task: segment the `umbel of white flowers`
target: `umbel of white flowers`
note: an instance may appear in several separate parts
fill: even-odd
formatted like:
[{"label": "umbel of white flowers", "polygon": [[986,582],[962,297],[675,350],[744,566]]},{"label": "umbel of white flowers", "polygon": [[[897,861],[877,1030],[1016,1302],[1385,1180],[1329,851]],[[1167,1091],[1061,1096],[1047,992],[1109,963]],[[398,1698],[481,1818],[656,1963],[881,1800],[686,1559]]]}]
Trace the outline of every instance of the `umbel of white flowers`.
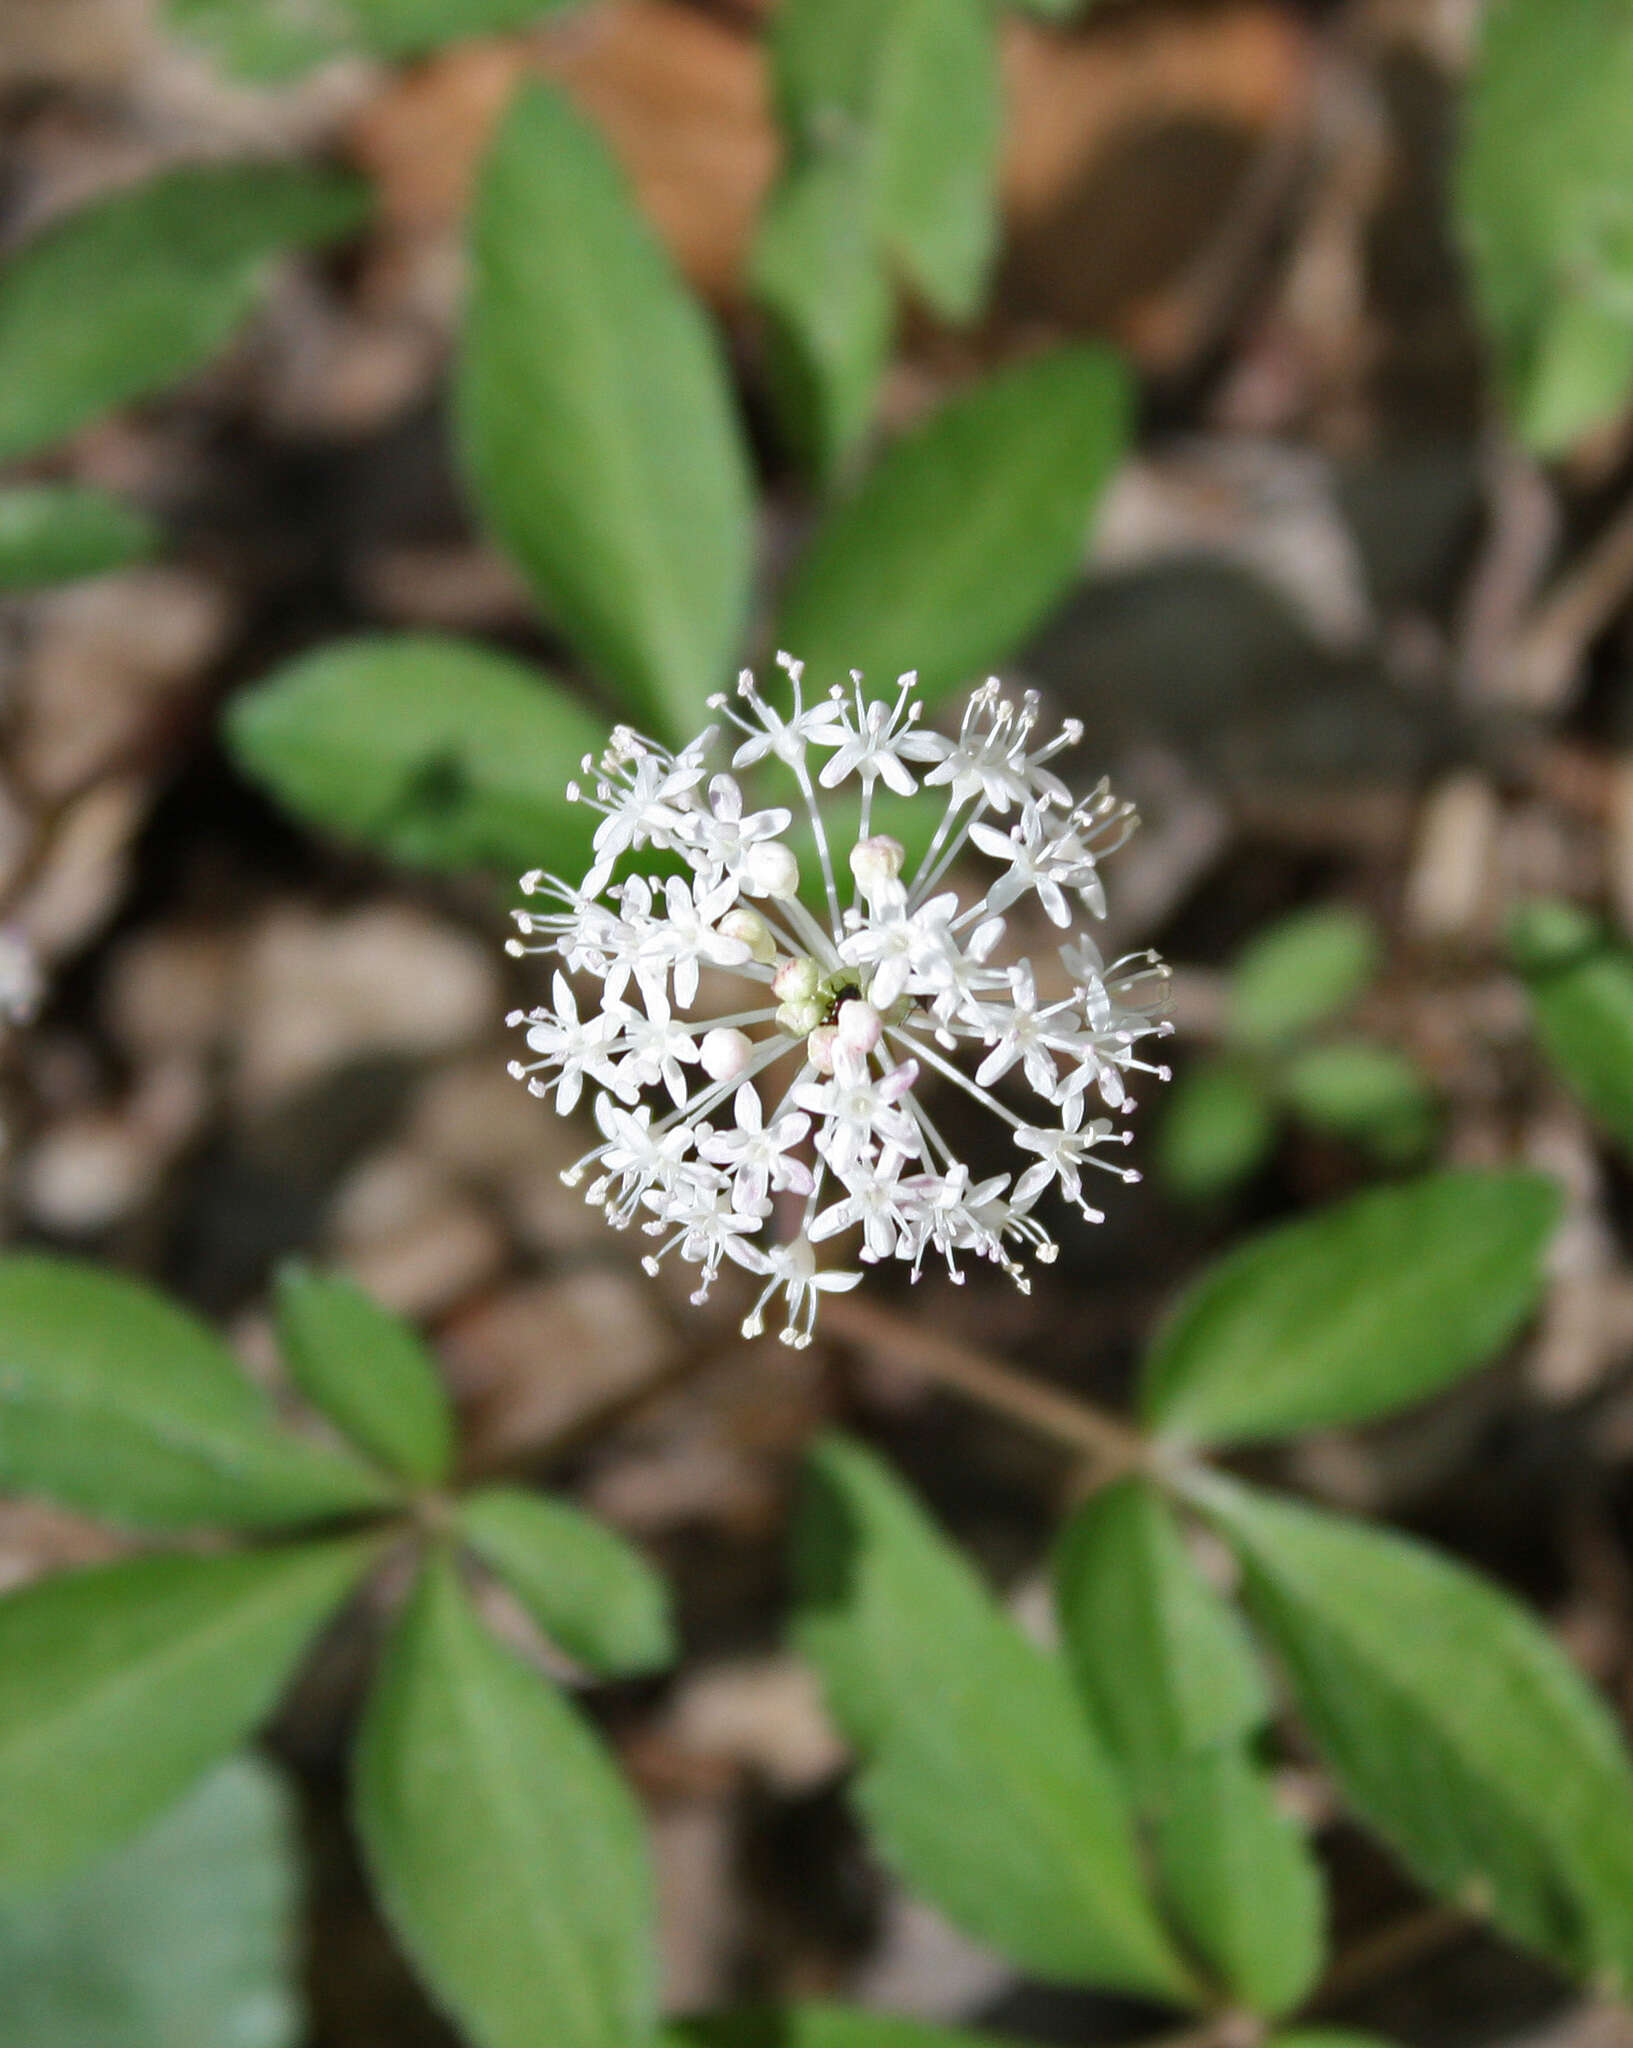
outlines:
[{"label": "umbel of white flowers", "polygon": [[[739,737],[728,772],[709,772],[721,729],[713,725],[677,755],[622,726],[567,796],[600,811],[591,869],[579,884],[534,871],[521,888],[548,908],[520,910],[510,950],[558,955],[550,1004],[511,1016],[535,1057],[510,1069],[566,1115],[589,1085],[601,1141],[563,1176],[621,1228],[636,1222],[661,1245],[642,1262],[650,1273],[672,1252],[701,1268],[700,1302],[725,1259],[764,1279],[743,1333],[759,1335],[769,1303],[781,1296],[788,1344],[808,1344],[820,1294],[856,1286],[860,1271],[819,1263],[818,1246],[847,1237],[860,1263],[940,1257],[956,1282],[965,1253],[995,1261],[1026,1288],[1016,1251],[1050,1261],[1058,1247],[1032,1209],[1052,1183],[1093,1222],[1083,1169],[1139,1177],[1097,1155],[1128,1137],[1087,1105],[1128,1110],[1127,1074],[1167,1072],[1139,1057],[1143,1041],[1171,1028],[1158,1018],[1167,972],[1151,953],[1105,964],[1082,922],[1106,910],[1098,864],[1128,838],[1136,818],[1102,783],[1078,802],[1049,765],[1082,735],[1075,720],[1038,745],[1038,698],[1006,699],[994,678],[970,697],[956,738],[923,727],[911,673],[887,697],[866,696],[861,675],[807,706],[799,663],[782,654],[793,705],[785,718],[743,672],[736,697],[710,700]],[[937,1077],[989,1110],[1022,1156],[1015,1169],[976,1177],[939,1130],[926,1100]],[[1006,957],[1006,913],[1031,896],[1062,937],[1046,995],[1029,959]],[[870,824],[878,786],[940,812],[917,861]],[[797,791],[802,817],[783,805],[747,811],[736,773],[764,764]],[[650,848],[685,872],[626,872]],[[992,1091],[1004,1079],[1035,1099],[1024,1115]],[[802,858],[819,882],[824,915],[802,901]],[[717,1014],[699,1010],[706,990],[734,989]],[[568,975],[594,984],[582,1008]]]}]

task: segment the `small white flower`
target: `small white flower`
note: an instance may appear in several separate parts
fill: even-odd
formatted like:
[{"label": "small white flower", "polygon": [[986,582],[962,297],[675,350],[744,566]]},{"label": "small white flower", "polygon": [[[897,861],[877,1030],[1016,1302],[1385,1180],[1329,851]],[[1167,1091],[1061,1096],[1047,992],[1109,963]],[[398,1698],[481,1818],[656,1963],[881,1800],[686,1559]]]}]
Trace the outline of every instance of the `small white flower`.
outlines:
[{"label": "small white flower", "polygon": [[842,691],[836,690],[831,698],[832,716],[829,724],[813,729],[810,736],[817,744],[838,749],[820,771],[819,780],[823,788],[834,789],[851,776],[858,776],[868,794],[880,779],[898,796],[914,796],[918,785],[904,763],[908,761],[939,761],[945,744],[938,735],[915,732],[920,705],[908,702],[917,672],[910,672],[899,678],[897,701],[863,699],[861,673],[852,671],[855,716]]},{"label": "small white flower", "polygon": [[860,1283],[861,1273],[839,1270],[818,1271],[809,1237],[803,1233],[789,1244],[773,1246],[763,1254],[760,1269],[771,1277],[742,1326],[744,1336],[758,1336],[764,1330],[764,1310],[772,1295],[781,1292],[785,1297],[788,1319],[782,1334],[784,1340],[801,1349],[810,1342],[819,1296],[825,1292],[847,1292]]},{"label": "small white flower", "polygon": [[766,1125],[759,1095],[752,1083],[743,1083],[734,1097],[735,1130],[727,1132],[710,1131],[699,1139],[699,1155],[727,1171],[733,1182],[733,1205],[741,1210],[758,1213],[771,1191],[788,1189],[805,1196],[816,1186],[810,1167],[793,1153],[812,1128],[809,1115],[789,1113]]},{"label": "small white flower", "polygon": [[[1062,1194],[1079,1207],[1088,1221],[1103,1221],[1103,1213],[1090,1207],[1082,1192],[1081,1169],[1086,1163],[1104,1167],[1107,1163],[1093,1157],[1094,1149],[1107,1143],[1126,1143],[1129,1133],[1115,1131],[1109,1120],[1096,1120],[1083,1129],[1083,1094],[1072,1093],[1064,1107],[1062,1128],[1051,1130],[1028,1126],[1017,1131],[1015,1141],[1020,1148],[1040,1154],[1039,1163],[1025,1170],[1013,1191],[1012,1202],[1017,1209],[1026,1210],[1053,1180],[1057,1180]],[[1138,1174],[1126,1169],[1121,1172],[1125,1180],[1138,1180]]]},{"label": "small white flower", "polygon": [[818,1120],[817,1150],[840,1177],[875,1159],[882,1148],[893,1147],[910,1156],[919,1152],[919,1139],[913,1117],[901,1104],[918,1078],[918,1064],[911,1060],[875,1075],[865,1057],[839,1042],[834,1048],[832,1077],[820,1082],[796,1083],[791,1100]]},{"label": "small white flower", "polygon": [[[698,1300],[727,1261],[764,1281],[744,1331],[757,1334],[772,1298],[783,1300],[785,1342],[808,1343],[820,1295],[856,1285],[859,1270],[818,1270],[816,1246],[852,1238],[860,1262],[941,1260],[955,1281],[970,1256],[995,1262],[1025,1287],[1021,1255],[1049,1261],[1057,1247],[1034,1208],[1052,1186],[1092,1219],[1082,1175],[1092,1165],[1132,1178],[1098,1154],[1127,1135],[1085,1109],[1091,1087],[1108,1109],[1125,1109],[1130,1072],[1163,1073],[1142,1057],[1147,1038],[1163,1033],[1161,964],[1148,954],[1106,965],[1079,918],[1104,914],[1098,865],[1132,829],[1132,813],[1101,785],[1079,805],[1048,763],[1081,735],[1074,723],[1037,746],[1038,698],[1006,699],[994,680],[973,695],[954,739],[921,725],[910,675],[888,696],[869,699],[861,683],[807,707],[800,664],[784,656],[793,709],[771,706],[745,672],[735,698],[712,701],[739,736],[729,773],[710,772],[714,727],[676,756],[622,727],[587,785],[568,792],[602,813],[584,883],[533,873],[512,950],[557,958],[550,1004],[514,1016],[535,1058],[512,1068],[565,1112],[590,1089],[601,1141],[566,1175],[621,1228],[636,1220],[660,1243],[644,1262],[653,1270],[672,1253],[702,1269]],[[939,1132],[925,1097],[953,1085],[990,1112],[1028,1163],[975,1180]],[[1043,1001],[1032,961],[1006,955],[1006,909],[1030,897],[1063,933],[1057,964],[1067,992]],[[736,774],[761,767],[797,786],[820,873],[821,916],[802,899],[790,809],[772,802],[751,810]],[[916,859],[898,839],[870,833],[869,812],[878,785],[935,809]],[[821,792],[855,780],[861,787],[861,817],[835,845]],[[1050,1115],[1029,1121],[991,1091],[1023,1087]],[[740,992],[698,1014],[705,969]],[[685,862],[683,875],[639,871],[648,848]],[[1000,865],[977,879],[982,856]]]}]

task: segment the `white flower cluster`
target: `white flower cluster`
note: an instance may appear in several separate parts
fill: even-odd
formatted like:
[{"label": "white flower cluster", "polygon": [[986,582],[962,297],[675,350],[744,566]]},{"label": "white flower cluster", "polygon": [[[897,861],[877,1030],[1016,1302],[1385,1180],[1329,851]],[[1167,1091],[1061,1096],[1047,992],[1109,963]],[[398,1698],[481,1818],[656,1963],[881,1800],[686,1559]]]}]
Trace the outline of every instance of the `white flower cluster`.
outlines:
[{"label": "white flower cluster", "polygon": [[[923,727],[909,674],[887,698],[837,690],[807,706],[800,664],[782,655],[794,708],[785,718],[743,673],[735,702],[710,700],[739,735],[729,773],[709,773],[719,726],[675,754],[623,727],[567,795],[600,811],[591,870],[577,886],[536,871],[521,886],[548,907],[519,912],[511,951],[558,955],[550,1004],[512,1017],[535,1057],[510,1069],[567,1114],[590,1085],[602,1140],[564,1176],[622,1228],[637,1220],[662,1245],[643,1262],[650,1272],[672,1251],[703,1269],[698,1301],[726,1259],[765,1281],[743,1332],[758,1335],[768,1303],[782,1296],[787,1343],[808,1343],[820,1293],[856,1286],[860,1272],[819,1265],[818,1245],[860,1232],[859,1261],[942,1259],[954,1281],[966,1252],[995,1261],[1025,1286],[1014,1249],[1050,1261],[1058,1249],[1033,1208],[1052,1183],[1093,1222],[1082,1171],[1110,1165],[1097,1152],[1128,1137],[1088,1105],[1125,1110],[1129,1072],[1166,1073],[1139,1057],[1143,1041],[1170,1028],[1158,1018],[1166,972],[1149,953],[1107,966],[1077,919],[1105,914],[1099,866],[1136,822],[1102,784],[1079,803],[1049,764],[1082,733],[1075,721],[1036,745],[1037,698],[1005,699],[995,678],[971,696],[956,738]],[[938,1128],[924,1099],[934,1076],[956,1086],[1004,1124],[1025,1161],[1017,1170],[975,1179]],[[1061,994],[1045,998],[1028,959],[1005,959],[1006,912],[1032,896],[1060,933]],[[903,843],[871,829],[879,786],[941,813],[911,873]],[[748,811],[737,775],[762,763],[797,789],[803,821],[783,805]],[[711,992],[729,976],[742,993],[722,1014],[694,1015],[707,972]],[[836,844],[824,798],[855,784],[846,845]],[[1050,1113],[1021,1116],[992,1090],[1008,1076]],[[798,839],[820,880],[825,918],[802,902]],[[616,873],[648,849],[668,855],[672,873]],[[979,896],[957,886],[974,854],[993,867]],[[582,1011],[569,975],[594,981],[596,999]]]}]

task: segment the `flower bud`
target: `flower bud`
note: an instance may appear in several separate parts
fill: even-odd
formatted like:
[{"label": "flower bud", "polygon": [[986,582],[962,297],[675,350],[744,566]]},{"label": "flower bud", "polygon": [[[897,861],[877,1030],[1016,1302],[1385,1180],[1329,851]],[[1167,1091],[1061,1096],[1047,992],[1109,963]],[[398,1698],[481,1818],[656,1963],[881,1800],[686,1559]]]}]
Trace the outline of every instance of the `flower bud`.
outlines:
[{"label": "flower bud", "polygon": [[791,1037],[803,1038],[820,1024],[825,1013],[825,1005],[819,1000],[812,998],[787,1001],[776,1012],[776,1020],[780,1028]]},{"label": "flower bud", "polygon": [[849,856],[851,872],[863,894],[872,899],[898,881],[905,865],[906,851],[902,843],[887,835],[875,835],[854,845]]},{"label": "flower bud", "polygon": [[714,1081],[723,1083],[736,1081],[745,1073],[752,1060],[753,1044],[746,1034],[736,1028],[716,1027],[704,1033],[699,1050],[700,1062],[706,1074]]},{"label": "flower bud", "polygon": [[864,999],[854,998],[842,1003],[838,1012],[836,1027],[838,1041],[850,1049],[863,1054],[871,1053],[879,1043],[882,1033],[882,1020],[878,1011]]},{"label": "flower bud", "polygon": [[809,1033],[806,1043],[807,1056],[821,1073],[832,1073],[839,1039],[837,1027],[829,1025],[820,1025]]},{"label": "flower bud", "polygon": [[775,971],[771,985],[773,993],[781,1003],[787,1004],[808,1001],[816,997],[822,976],[816,962],[808,957],[797,956],[784,960]]},{"label": "flower bud", "polygon": [[776,840],[763,840],[751,845],[745,852],[740,875],[741,886],[748,895],[784,900],[794,897],[799,887],[800,873],[797,858],[787,846]]},{"label": "flower bud", "polygon": [[752,958],[762,965],[769,965],[776,957],[776,946],[767,923],[758,913],[745,906],[740,905],[727,912],[720,922],[719,929],[722,935],[746,945]]}]

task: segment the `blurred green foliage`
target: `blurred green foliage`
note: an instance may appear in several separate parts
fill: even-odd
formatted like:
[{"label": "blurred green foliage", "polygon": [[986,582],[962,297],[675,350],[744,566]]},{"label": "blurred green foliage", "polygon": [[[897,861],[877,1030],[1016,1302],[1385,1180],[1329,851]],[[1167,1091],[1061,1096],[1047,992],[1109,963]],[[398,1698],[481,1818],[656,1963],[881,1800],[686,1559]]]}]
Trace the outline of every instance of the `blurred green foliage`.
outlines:
[{"label": "blurred green foliage", "polygon": [[306,2034],[297,1964],[298,1865],[292,1802],[278,1774],[250,1757],[221,1764],[144,1832],[60,1890],[0,1904],[0,2048],[211,2048],[296,2048]]},{"label": "blurred green foliage", "polygon": [[1270,1156],[1283,1118],[1290,1116],[1312,1131],[1354,1145],[1381,1163],[1404,1164],[1423,1157],[1435,1133],[1435,1101],[1429,1082],[1405,1054],[1363,1038],[1311,1036],[1337,1024],[1373,981],[1381,962],[1378,935],[1368,919],[1347,906],[1331,905],[1295,913],[1258,935],[1234,961],[1227,986],[1221,1050],[1184,1068],[1165,1103],[1158,1138],[1158,1170],[1170,1190],[1191,1201],[1214,1199],[1251,1177]]}]

